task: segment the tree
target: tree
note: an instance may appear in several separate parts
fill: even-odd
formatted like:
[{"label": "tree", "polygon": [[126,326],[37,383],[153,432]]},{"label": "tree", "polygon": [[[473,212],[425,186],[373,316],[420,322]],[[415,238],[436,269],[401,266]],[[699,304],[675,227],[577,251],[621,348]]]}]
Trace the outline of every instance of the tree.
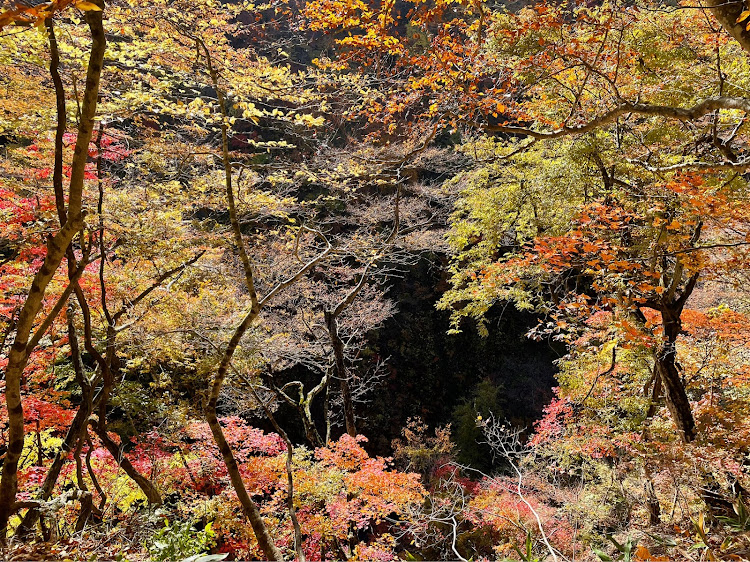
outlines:
[{"label": "tree", "polygon": [[[91,33],[92,41],[85,89],[83,93],[75,153],[73,158],[67,196],[66,218],[60,229],[47,243],[47,252],[43,264],[34,277],[25,302],[19,313],[5,373],[5,396],[9,420],[8,446],[0,482],[0,538],[5,539],[10,515],[15,509],[18,461],[22,453],[24,440],[23,413],[20,390],[22,373],[36,344],[29,346],[31,334],[46,290],[75,235],[83,228],[85,215],[82,205],[82,194],[89,143],[92,137],[106,41],[102,21],[103,3],[86,4],[85,17]],[[3,14],[2,26],[12,23],[27,21],[44,21],[51,13],[41,13],[35,9],[22,7]],[[56,193],[58,199],[63,196]],[[61,200],[58,205],[65,205]]]},{"label": "tree", "polygon": [[[411,25],[419,24],[432,39],[433,55],[448,63],[449,68],[424,62],[395,23],[397,18],[386,5],[377,42],[366,28],[376,12],[359,6],[355,16],[329,13],[329,6],[321,5],[314,28],[350,31],[354,36],[339,40],[349,51],[347,61],[366,53],[387,51],[395,60],[385,73],[395,78],[398,92],[411,92],[410,103],[422,106],[422,118],[432,116],[455,126],[463,123],[489,133],[529,138],[489,157],[510,161],[538,141],[588,135],[584,141],[576,141],[602,176],[604,199],[623,188],[653,204],[661,194],[649,191],[648,184],[661,185],[680,170],[702,170],[718,183],[735,181],[730,171],[743,170],[743,120],[735,121],[731,111],[747,109],[745,98],[731,95],[722,61],[738,53],[738,48],[721,29],[680,10],[647,18],[641,17],[637,9],[597,8],[542,7],[513,14],[491,14],[487,28],[495,44],[483,45],[484,13],[466,5],[462,16],[451,19],[438,8],[427,16],[418,7],[410,13]],[[653,299],[639,295],[662,313],[664,340],[656,352],[656,365],[675,421],[686,442],[694,438],[692,413],[674,361],[674,343],[680,330],[679,316],[699,277],[687,274],[683,254],[703,251],[697,245],[705,219],[697,212],[690,218],[693,229],[673,257],[661,253],[662,242],[657,235],[655,260],[668,258],[659,274],[663,291]],[[496,253],[505,243],[510,250],[529,229],[518,211],[505,232],[480,232],[482,247]],[[691,77],[673,92],[669,87],[676,76],[672,56],[683,47],[691,53],[682,59],[682,67]],[[655,30],[667,20],[704,29],[704,36],[687,36],[674,28]],[[457,99],[432,92],[449,81],[462,89]],[[428,23],[444,17],[449,39],[439,31],[432,33]],[[493,63],[503,65],[496,69],[504,81],[486,82],[487,70]],[[715,247],[742,247],[745,243],[740,229],[736,240],[717,242]],[[461,57],[441,57],[438,45],[449,43]],[[717,61],[712,71],[694,72],[706,60]],[[477,74],[461,68],[469,59],[482,68]],[[674,153],[689,139],[694,148],[680,156]],[[397,112],[382,104],[384,119],[393,119]],[[744,217],[727,215],[722,220],[743,224]],[[487,307],[480,301],[470,314],[480,315]],[[565,249],[555,245],[547,249],[550,255]],[[543,227],[535,215],[530,229]],[[405,81],[402,64],[411,66]],[[459,294],[468,293],[457,279]],[[673,78],[662,74],[668,64]],[[474,242],[468,242],[465,255],[469,255]],[[616,228],[617,219],[604,227]],[[493,282],[480,274],[480,282]],[[677,220],[674,230],[685,226]],[[715,89],[719,95],[703,95]],[[584,188],[583,200],[591,198]],[[727,188],[737,193],[741,186]],[[673,209],[661,209],[668,216]],[[677,46],[667,54],[668,45]],[[497,178],[484,178],[489,184]],[[629,239],[620,248],[629,247]]]},{"label": "tree", "polygon": [[[93,532],[89,520],[130,518],[127,539],[138,545],[155,523],[147,506],[163,503],[176,535],[212,522],[220,549],[263,558],[390,557],[413,546],[426,556],[508,555],[514,544],[521,558],[578,547],[572,528],[590,538],[638,513],[653,526],[666,521],[684,526],[699,506],[743,529],[747,416],[747,320],[727,284],[741,292],[748,268],[747,151],[748,15],[739,2],[688,9],[637,4],[534,6],[512,12],[472,0],[367,4],[348,0],[313,0],[304,8],[287,4],[216,3],[212,0],[144,3],[57,1],[12,3],[0,16],[0,59],[6,64],[0,121],[0,274],[0,354],[5,370],[7,437],[0,481],[0,523],[4,537],[32,534],[38,521],[45,540],[56,532]],[[488,330],[485,316],[496,303],[511,303],[544,319],[530,335],[562,341],[569,353],[558,362],[560,388],[529,441],[530,456],[513,486],[503,478],[472,482],[457,469],[432,466],[430,499],[414,476],[390,470],[388,462],[363,451],[357,398],[378,379],[365,377],[382,365],[367,333],[396,310],[387,293],[389,283],[424,252],[438,251],[450,202],[451,288],[440,305],[454,313],[454,332],[468,316]],[[479,437],[475,406],[501,403],[498,386],[486,386],[455,412],[467,441]],[[278,408],[283,402],[295,409],[314,452],[293,442]],[[266,416],[277,435],[263,434],[246,423],[257,411]],[[429,446],[431,458],[445,454],[446,429]],[[698,524],[705,550],[721,543]],[[420,167],[429,158],[442,161],[434,175]],[[336,440],[339,415],[346,434]],[[403,519],[402,532],[387,519]]]}]

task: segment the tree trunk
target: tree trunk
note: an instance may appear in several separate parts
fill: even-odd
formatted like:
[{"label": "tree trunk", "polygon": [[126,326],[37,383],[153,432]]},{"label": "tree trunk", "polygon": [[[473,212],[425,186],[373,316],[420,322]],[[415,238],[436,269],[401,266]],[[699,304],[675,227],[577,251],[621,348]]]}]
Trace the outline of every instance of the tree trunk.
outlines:
[{"label": "tree trunk", "polygon": [[316,427],[312,416],[311,407],[311,399],[303,399],[303,403],[298,408],[303,425],[306,437],[309,443],[315,448],[323,446],[324,444]]},{"label": "tree trunk", "polygon": [[657,364],[661,380],[664,386],[667,406],[684,442],[691,442],[695,437],[695,424],[690,405],[685,389],[675,364],[674,345],[666,344],[658,351]]},{"label": "tree trunk", "polygon": [[161,505],[162,501],[160,493],[150,480],[140,474],[130,461],[124,454],[120,448],[99,425],[91,423],[91,426],[95,431],[100,440],[118,464],[126,473],[139,487],[142,490],[150,505]]},{"label": "tree trunk", "polygon": [[695,423],[687,394],[676,364],[676,341],[681,329],[681,322],[680,317],[682,306],[677,309],[665,306],[662,310],[662,322],[664,333],[664,341],[657,351],[656,358],[656,367],[658,375],[664,388],[666,403],[672,417],[684,442],[691,442],[695,437]]},{"label": "tree trunk", "polygon": [[706,4],[720,23],[725,29],[740,45],[746,52],[750,53],[750,33],[746,29],[746,22],[737,24],[737,19],[745,9],[743,0],[708,0]]},{"label": "tree trunk", "polygon": [[253,305],[235,331],[224,352],[211,387],[207,403],[204,409],[207,421],[225,464],[233,487],[237,495],[245,515],[250,522],[259,545],[268,560],[282,561],[283,557],[270,534],[261,516],[259,509],[248,493],[239,470],[238,464],[228,443],[218,420],[216,411],[219,395],[230,366],[233,355],[243,336],[255,320],[260,312],[258,301],[253,298]]},{"label": "tree trunk", "polygon": [[[80,406],[66,435],[46,475],[41,489],[40,498],[43,501],[47,501],[51,496],[62,468],[66,460],[69,453],[73,451],[73,446],[76,441],[84,430],[90,414],[90,412],[85,402]],[[39,510],[34,508],[30,508],[25,515],[16,531],[17,536],[22,537],[29,534],[39,519]]]},{"label": "tree trunk", "polygon": [[648,422],[655,414],[657,410],[659,400],[661,396],[662,388],[662,380],[659,371],[658,364],[655,363],[652,374],[653,384],[649,405],[646,415],[646,422]]},{"label": "tree trunk", "polygon": [[339,379],[343,402],[343,406],[346,429],[347,433],[352,437],[356,437],[356,430],[354,410],[349,380],[344,358],[344,344],[339,335],[336,315],[326,311],[325,318],[327,327],[334,353],[335,363],[335,376]]},{"label": "tree trunk", "polygon": [[217,417],[214,403],[212,408],[209,404],[205,411],[208,423],[226,466],[232,485],[238,496],[244,514],[250,522],[259,546],[268,560],[283,561],[283,557],[270,534],[264,522],[257,506],[248,493],[241,476],[237,462],[227,441]]},{"label": "tree trunk", "polygon": [[660,524],[661,520],[661,505],[655,492],[655,488],[653,484],[652,475],[647,464],[644,468],[644,488],[646,503],[646,507],[649,514],[649,524],[652,526],[656,526]]}]

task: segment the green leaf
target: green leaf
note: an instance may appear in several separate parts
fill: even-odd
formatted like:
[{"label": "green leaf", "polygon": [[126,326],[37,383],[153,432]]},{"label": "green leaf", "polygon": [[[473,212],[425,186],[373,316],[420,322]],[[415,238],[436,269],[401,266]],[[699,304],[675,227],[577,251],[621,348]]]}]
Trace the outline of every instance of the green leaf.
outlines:
[{"label": "green leaf", "polygon": [[672,539],[668,537],[663,536],[649,533],[646,533],[647,535],[660,545],[670,547],[677,547],[677,542]]},{"label": "green leaf", "polygon": [[607,538],[612,542],[619,552],[626,552],[626,551],[625,547],[621,544],[611,535],[610,534]]}]

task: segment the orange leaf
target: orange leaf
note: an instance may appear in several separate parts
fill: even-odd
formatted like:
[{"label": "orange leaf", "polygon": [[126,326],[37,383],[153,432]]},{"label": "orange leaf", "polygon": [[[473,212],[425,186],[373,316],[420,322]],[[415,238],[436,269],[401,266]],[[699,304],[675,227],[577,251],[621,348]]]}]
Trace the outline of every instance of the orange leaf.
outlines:
[{"label": "orange leaf", "polygon": [[95,4],[84,0],[85,1],[80,1],[75,4],[78,9],[85,11],[102,11],[102,8]]},{"label": "orange leaf", "polygon": [[635,556],[641,559],[646,560],[653,560],[653,557],[651,555],[650,551],[645,547],[641,545],[640,545],[636,548],[635,555]]}]

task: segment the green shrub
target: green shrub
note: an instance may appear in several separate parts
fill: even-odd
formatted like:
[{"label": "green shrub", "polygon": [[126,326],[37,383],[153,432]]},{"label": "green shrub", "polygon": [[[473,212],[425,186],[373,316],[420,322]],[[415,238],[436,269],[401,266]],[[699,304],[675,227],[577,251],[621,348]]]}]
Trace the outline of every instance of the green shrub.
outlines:
[{"label": "green shrub", "polygon": [[197,555],[208,552],[214,544],[214,534],[211,522],[202,530],[196,530],[191,522],[175,522],[171,524],[165,519],[165,526],[157,530],[147,542],[147,547],[152,561],[157,562],[180,560]]}]

